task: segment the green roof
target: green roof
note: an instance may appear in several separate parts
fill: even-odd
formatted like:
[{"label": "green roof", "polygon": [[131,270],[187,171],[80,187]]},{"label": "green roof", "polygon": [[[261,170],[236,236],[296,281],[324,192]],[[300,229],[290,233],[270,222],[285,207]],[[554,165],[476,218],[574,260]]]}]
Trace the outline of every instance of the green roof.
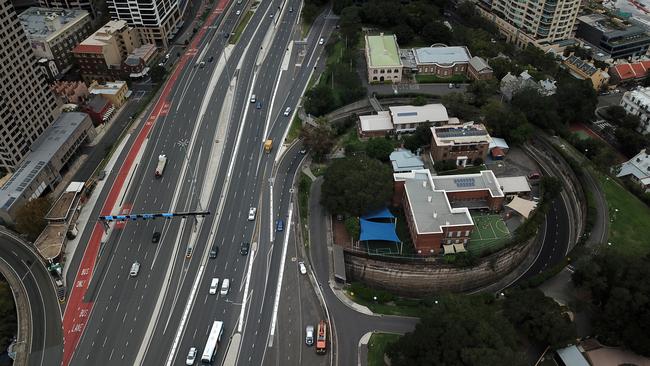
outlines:
[{"label": "green roof", "polygon": [[397,41],[393,35],[380,35],[376,36],[366,36],[366,46],[368,49],[369,59],[369,66],[375,67],[390,66],[396,66],[401,65],[400,57],[399,57]]}]

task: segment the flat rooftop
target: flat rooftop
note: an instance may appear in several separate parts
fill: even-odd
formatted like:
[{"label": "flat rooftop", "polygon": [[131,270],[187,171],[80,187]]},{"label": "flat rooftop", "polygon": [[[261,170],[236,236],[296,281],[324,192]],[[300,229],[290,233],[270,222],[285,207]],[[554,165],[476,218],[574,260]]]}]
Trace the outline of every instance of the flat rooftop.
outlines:
[{"label": "flat rooftop", "polygon": [[62,33],[67,28],[79,22],[83,21],[90,22],[90,15],[86,10],[74,9],[46,8],[38,7],[30,7],[18,16],[19,19],[29,39],[46,41],[55,37]]},{"label": "flat rooftop", "polygon": [[390,111],[381,111],[375,115],[371,115],[359,116],[361,131],[363,132],[382,131],[391,130],[394,128],[391,120]]},{"label": "flat rooftop", "polygon": [[450,47],[426,47],[414,49],[415,56],[417,64],[431,64],[450,65],[456,63],[467,63],[471,60],[471,55],[466,47],[456,46]]},{"label": "flat rooftop", "polygon": [[444,227],[457,226],[465,226],[474,224],[467,208],[452,208],[445,192],[434,187],[431,175],[429,170],[412,171],[405,180],[404,186],[409,202],[413,216],[414,222],[418,233],[442,233]]},{"label": "flat rooftop", "polygon": [[66,219],[71,208],[75,198],[77,194],[76,192],[64,192],[55,203],[47,214],[45,218],[49,221],[60,220],[64,220]]},{"label": "flat rooftop", "polygon": [[448,125],[437,127],[431,127],[432,134],[437,146],[449,146],[457,144],[482,143],[489,143],[491,139],[490,135],[482,124],[466,123],[462,125]]},{"label": "flat rooftop", "polygon": [[398,50],[398,44],[394,35],[387,35],[382,34],[374,36],[366,35],[366,46],[369,59],[369,66],[374,67],[402,66]]},{"label": "flat rooftop", "polygon": [[489,190],[491,197],[503,197],[504,194],[500,187],[500,183],[491,170],[484,170],[479,173],[471,174],[448,175],[431,177],[436,190],[442,190],[448,192],[468,191],[485,190]]},{"label": "flat rooftop", "polygon": [[429,104],[421,106],[414,106],[410,105],[402,106],[394,106],[388,107],[392,116],[393,124],[409,124],[427,122],[437,123],[440,122],[448,123],[449,117],[446,108],[441,104]]},{"label": "flat rooftop", "polygon": [[112,82],[106,82],[92,86],[88,89],[90,94],[117,94],[126,83],[126,81],[116,81]]},{"label": "flat rooftop", "polygon": [[422,160],[419,156],[414,155],[410,150],[404,149],[398,149],[390,154],[390,159],[394,172],[402,172],[422,169],[424,168],[424,164]]}]

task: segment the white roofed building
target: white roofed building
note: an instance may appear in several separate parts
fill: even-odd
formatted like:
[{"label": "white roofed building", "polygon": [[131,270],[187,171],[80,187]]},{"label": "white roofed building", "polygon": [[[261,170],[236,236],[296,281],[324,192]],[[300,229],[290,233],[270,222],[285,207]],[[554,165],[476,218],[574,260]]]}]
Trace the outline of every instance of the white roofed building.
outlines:
[{"label": "white roofed building", "polygon": [[397,106],[389,107],[391,118],[396,133],[413,132],[420,125],[426,123],[431,123],[434,127],[448,123],[449,119],[446,108],[441,104],[429,104],[422,106]]},{"label": "white roofed building", "polygon": [[435,75],[442,78],[448,78],[457,75],[466,75],[471,57],[469,50],[465,47],[459,46],[448,47],[444,45],[434,47],[426,47],[413,49],[417,69],[419,74]]},{"label": "white roofed building", "polygon": [[381,111],[374,115],[359,116],[358,131],[360,138],[382,137],[389,133],[393,132],[393,125],[389,111]]},{"label": "white roofed building", "polygon": [[631,159],[620,166],[620,170],[617,174],[617,177],[622,178],[628,178],[640,185],[646,192],[650,191],[650,156],[647,149],[644,149]]},{"label": "white roofed building", "polygon": [[638,116],[641,122],[638,127],[637,131],[644,134],[650,132],[650,87],[645,87],[625,92],[621,100],[620,105],[625,109],[627,113]]}]

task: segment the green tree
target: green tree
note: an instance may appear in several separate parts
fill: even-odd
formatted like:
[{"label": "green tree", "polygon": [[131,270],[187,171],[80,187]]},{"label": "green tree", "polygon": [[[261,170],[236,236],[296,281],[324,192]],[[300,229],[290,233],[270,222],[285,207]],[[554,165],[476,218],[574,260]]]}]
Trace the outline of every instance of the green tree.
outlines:
[{"label": "green tree", "polygon": [[439,43],[449,44],[452,38],[452,34],[450,30],[441,22],[437,21],[431,21],[423,27],[420,34],[423,40],[430,44]]},{"label": "green tree", "polygon": [[501,80],[508,72],[512,73],[514,75],[519,75],[523,70],[521,67],[508,58],[504,57],[496,57],[489,60],[488,62],[490,66],[493,70],[494,75],[497,80]]},{"label": "green tree", "polygon": [[399,24],[392,29],[396,36],[398,44],[403,45],[410,44],[415,36],[415,32],[413,30],[409,25],[405,24]]},{"label": "green tree", "polygon": [[0,349],[5,350],[13,337],[17,331],[17,316],[15,306],[11,289],[5,279],[0,274],[0,319],[3,319],[0,323]]},{"label": "green tree", "polygon": [[420,95],[417,95],[411,102],[411,104],[415,106],[424,106],[426,103],[427,105],[427,100],[424,96]]},{"label": "green tree", "polygon": [[360,216],[369,211],[381,208],[389,202],[392,195],[392,172],[388,166],[375,159],[367,157],[350,157],[342,159],[335,159],[331,166],[327,169],[322,186],[321,204],[331,213],[344,214],[355,216]]},{"label": "green tree", "polygon": [[46,227],[47,223],[45,217],[51,206],[51,204],[47,198],[42,197],[31,200],[21,207],[18,208],[16,212],[16,230],[20,233],[26,235],[30,241],[34,241]]},{"label": "green tree", "polygon": [[309,114],[317,116],[321,116],[336,108],[337,107],[332,90],[329,86],[324,83],[320,83],[305,93],[305,111]]},{"label": "green tree", "polygon": [[359,218],[357,217],[350,216],[345,219],[344,224],[348,233],[355,241],[359,239],[360,231],[360,225]]},{"label": "green tree", "polygon": [[527,120],[544,129],[561,131],[567,128],[563,125],[557,112],[557,103],[554,98],[541,95],[535,88],[527,87],[517,92],[513,97],[511,103],[512,107],[520,111],[525,115]]},{"label": "green tree", "polygon": [[318,15],[320,11],[320,10],[319,6],[310,2],[305,2],[304,7],[303,5],[302,15],[303,21],[308,24],[312,24]]},{"label": "green tree", "polygon": [[614,134],[616,138],[620,145],[620,149],[629,159],[639,153],[639,151],[647,147],[648,145],[646,137],[633,130],[624,127],[620,127],[616,129]]},{"label": "green tree", "polygon": [[448,94],[443,95],[442,99],[442,103],[447,109],[449,115],[465,120],[470,120],[474,119],[478,117],[479,112],[477,108],[469,104],[468,98],[462,93],[453,92]]},{"label": "green tree", "polygon": [[549,176],[543,176],[540,182],[540,186],[544,196],[545,200],[549,201],[557,197],[561,193],[563,186],[561,180],[555,177]]},{"label": "green tree", "polygon": [[156,65],[151,68],[151,74],[150,74],[152,81],[157,83],[162,81],[164,78],[166,73],[166,69],[162,66]]},{"label": "green tree", "polygon": [[387,346],[387,353],[393,366],[435,365],[462,366],[525,365],[524,356],[518,349],[516,334],[511,324],[495,309],[495,305],[488,303],[487,297],[465,296],[447,296],[442,298],[425,313],[413,332],[407,333],[396,342]]},{"label": "green tree", "polygon": [[413,134],[405,138],[404,147],[410,150],[415,153],[417,149],[430,144],[432,138],[431,125],[430,123],[426,123],[418,126]]},{"label": "green tree", "polygon": [[469,85],[468,90],[472,95],[473,104],[480,107],[486,103],[490,97],[491,97],[496,93],[497,89],[497,84],[495,80],[479,80],[475,81]]},{"label": "green tree", "polygon": [[566,346],[576,340],[576,331],[568,316],[562,307],[550,297],[546,297],[543,292],[537,289],[528,289],[509,292],[505,298],[504,307],[504,314],[510,321],[514,325],[530,339],[534,340],[554,349]]},{"label": "green tree", "polygon": [[597,256],[578,263],[577,269],[573,275],[573,280],[575,284],[591,293],[591,301],[596,309],[595,314],[594,330],[600,340],[609,345],[623,345],[635,352],[645,356],[650,356],[650,304],[650,257],[625,256],[612,251],[607,251]]},{"label": "green tree", "polygon": [[346,39],[346,44],[348,49],[355,49],[361,32],[361,20],[359,16],[359,9],[356,7],[348,7],[342,10],[341,17],[339,21],[340,30],[342,37]]},{"label": "green tree", "polygon": [[499,101],[493,100],[484,105],[481,110],[486,122],[492,133],[496,136],[501,136],[510,141],[514,145],[522,144],[531,134],[532,130],[524,114],[517,110],[511,110]]},{"label": "green tree", "polygon": [[333,0],[332,3],[332,9],[335,14],[340,15],[343,10],[347,7],[352,6],[353,4],[352,0]]},{"label": "green tree", "polygon": [[311,126],[307,125],[303,128],[301,130],[300,136],[303,141],[304,146],[309,150],[312,157],[315,161],[323,161],[334,145],[334,141],[333,134],[327,122],[323,117],[316,120],[317,126]]},{"label": "green tree", "polygon": [[394,150],[393,145],[391,141],[384,138],[371,138],[366,145],[366,154],[370,157],[385,162],[389,160],[389,156]]},{"label": "green tree", "polygon": [[569,75],[564,75],[558,81],[557,91],[555,95],[560,115],[564,120],[570,123],[579,122],[584,123],[588,122],[592,119],[597,103],[597,95],[593,88],[590,80],[578,80]]}]

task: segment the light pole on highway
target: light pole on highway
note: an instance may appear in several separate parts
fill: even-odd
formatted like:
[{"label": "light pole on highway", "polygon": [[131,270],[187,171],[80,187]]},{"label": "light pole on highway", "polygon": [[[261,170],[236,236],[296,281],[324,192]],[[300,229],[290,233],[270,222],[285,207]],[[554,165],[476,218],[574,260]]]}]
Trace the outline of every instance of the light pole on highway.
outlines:
[{"label": "light pole on highway", "polygon": [[[182,139],[175,143],[183,152],[183,157],[186,161],[189,166],[190,163],[189,157],[187,153],[187,147],[190,141],[187,139]],[[195,168],[190,181],[191,182],[190,189],[191,194],[191,198],[190,202],[194,201],[196,196],[197,197],[199,196],[196,194],[197,170]],[[194,220],[194,231],[196,231],[198,227],[198,220],[197,216],[193,216]],[[203,210],[201,205],[200,198],[198,198],[196,204],[196,206],[199,211]],[[198,168],[198,161],[197,166]]]}]

